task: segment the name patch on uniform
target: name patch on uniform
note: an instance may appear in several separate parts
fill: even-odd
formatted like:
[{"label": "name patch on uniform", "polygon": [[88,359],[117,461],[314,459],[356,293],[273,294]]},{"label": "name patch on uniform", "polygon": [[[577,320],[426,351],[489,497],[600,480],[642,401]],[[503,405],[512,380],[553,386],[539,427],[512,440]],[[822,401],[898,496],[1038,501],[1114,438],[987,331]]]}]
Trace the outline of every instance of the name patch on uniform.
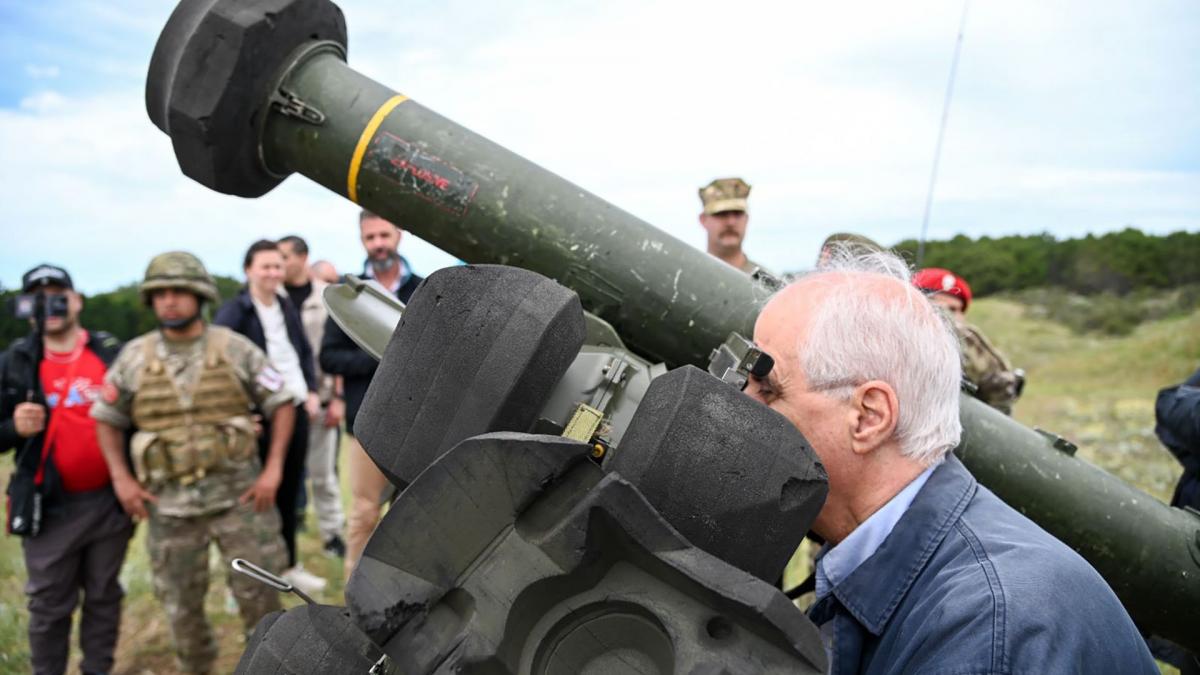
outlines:
[{"label": "name patch on uniform", "polygon": [[277,392],[283,387],[284,381],[283,376],[273,368],[269,366],[265,366],[260,371],[256,379],[257,384],[271,392]]}]

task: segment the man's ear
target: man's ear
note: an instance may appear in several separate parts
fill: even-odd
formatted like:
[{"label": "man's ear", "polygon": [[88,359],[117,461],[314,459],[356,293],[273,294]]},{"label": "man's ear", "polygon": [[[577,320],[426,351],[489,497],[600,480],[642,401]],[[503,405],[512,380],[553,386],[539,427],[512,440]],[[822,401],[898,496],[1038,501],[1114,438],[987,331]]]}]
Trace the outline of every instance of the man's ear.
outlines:
[{"label": "man's ear", "polygon": [[869,454],[893,438],[898,422],[899,413],[898,398],[893,388],[888,383],[878,380],[871,380],[856,387],[850,401],[853,407],[851,437],[853,452],[862,455]]}]

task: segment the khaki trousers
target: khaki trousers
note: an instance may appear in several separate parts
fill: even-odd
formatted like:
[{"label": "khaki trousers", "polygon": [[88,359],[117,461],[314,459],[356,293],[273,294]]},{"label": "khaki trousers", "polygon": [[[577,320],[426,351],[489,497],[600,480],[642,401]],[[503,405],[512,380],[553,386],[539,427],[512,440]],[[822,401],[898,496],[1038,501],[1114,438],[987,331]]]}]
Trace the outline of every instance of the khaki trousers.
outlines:
[{"label": "khaki trousers", "polygon": [[306,470],[311,486],[312,505],[317,517],[317,523],[324,543],[336,536],[342,537],[345,524],[341,492],[335,467],[340,433],[338,426],[326,427],[323,423],[326,408],[322,407],[316,418],[310,422],[307,455]]},{"label": "khaki trousers", "polygon": [[351,493],[351,501],[346,533],[346,553],[344,570],[345,578],[348,580],[380,518],[382,497],[389,484],[386,478],[370,458],[356,438],[350,437],[347,460]]}]

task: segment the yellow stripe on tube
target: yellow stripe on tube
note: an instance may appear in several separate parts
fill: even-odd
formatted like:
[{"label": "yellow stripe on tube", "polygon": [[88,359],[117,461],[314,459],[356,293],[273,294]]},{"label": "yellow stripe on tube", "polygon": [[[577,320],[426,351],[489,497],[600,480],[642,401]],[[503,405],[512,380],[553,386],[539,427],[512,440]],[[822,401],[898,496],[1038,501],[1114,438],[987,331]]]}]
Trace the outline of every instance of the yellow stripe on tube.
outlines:
[{"label": "yellow stripe on tube", "polygon": [[383,120],[399,105],[409,98],[406,96],[397,94],[383,103],[372,116],[361,134],[352,156],[347,177],[347,195],[351,201],[358,203],[358,176],[363,158],[367,148]]}]

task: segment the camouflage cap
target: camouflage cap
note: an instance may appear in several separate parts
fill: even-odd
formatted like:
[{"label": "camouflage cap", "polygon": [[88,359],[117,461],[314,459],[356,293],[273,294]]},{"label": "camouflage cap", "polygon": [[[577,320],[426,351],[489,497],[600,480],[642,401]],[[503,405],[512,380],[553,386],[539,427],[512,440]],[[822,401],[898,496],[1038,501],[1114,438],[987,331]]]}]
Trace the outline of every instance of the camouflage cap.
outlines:
[{"label": "camouflage cap", "polygon": [[139,285],[139,292],[144,302],[149,303],[151,293],[155,290],[166,288],[178,288],[190,291],[202,298],[214,302],[219,301],[219,296],[215,282],[199,259],[192,254],[180,251],[159,254],[151,260],[146,270],[143,282]]},{"label": "camouflage cap", "polygon": [[865,236],[852,233],[840,232],[829,235],[824,241],[819,249],[817,261],[817,268],[822,268],[829,264],[831,260],[847,257],[882,251],[883,247],[873,240]]},{"label": "camouflage cap", "polygon": [[857,248],[864,248],[873,251],[882,251],[883,247],[873,240],[865,236],[853,233],[844,232],[840,232],[829,235],[822,244],[822,249],[837,243],[841,243],[845,246]]},{"label": "camouflage cap", "polygon": [[747,211],[747,199],[752,187],[740,177],[716,179],[699,189],[699,195],[703,205],[703,212],[710,215],[724,211]]}]

